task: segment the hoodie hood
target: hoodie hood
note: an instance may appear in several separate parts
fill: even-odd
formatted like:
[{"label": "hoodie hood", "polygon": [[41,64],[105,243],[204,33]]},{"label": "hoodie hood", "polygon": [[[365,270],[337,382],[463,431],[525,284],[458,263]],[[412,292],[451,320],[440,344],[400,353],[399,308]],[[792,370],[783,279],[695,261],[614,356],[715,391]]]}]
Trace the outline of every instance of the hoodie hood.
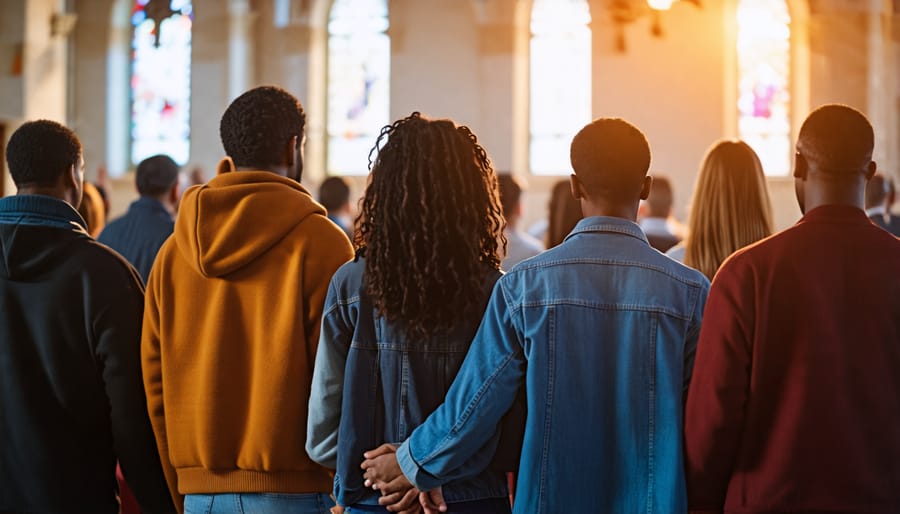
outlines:
[{"label": "hoodie hood", "polygon": [[324,207],[314,201],[307,190],[296,181],[265,171],[228,171],[228,166],[219,165],[220,174],[205,185],[192,187],[184,193],[175,226],[174,237],[179,251],[195,270],[207,277],[220,277],[240,269],[259,258],[310,215],[326,215]]},{"label": "hoodie hood", "polygon": [[44,273],[61,265],[69,256],[68,246],[73,240],[89,238],[85,228],[85,223],[77,211],[64,201],[52,197],[36,195],[24,195],[7,197],[0,199],[0,277],[12,280],[26,280]]}]

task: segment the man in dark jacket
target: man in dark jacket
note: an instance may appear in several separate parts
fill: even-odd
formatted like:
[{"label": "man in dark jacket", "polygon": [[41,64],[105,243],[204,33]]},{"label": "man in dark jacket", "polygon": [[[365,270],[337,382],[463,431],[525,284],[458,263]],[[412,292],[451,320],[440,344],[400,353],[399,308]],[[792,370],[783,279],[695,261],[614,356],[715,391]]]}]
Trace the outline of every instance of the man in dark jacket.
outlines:
[{"label": "man in dark jacket", "polygon": [[0,446],[0,512],[118,513],[115,468],[117,458],[144,512],[171,512],[175,510],[166,485],[148,417],[140,366],[140,338],[143,304],[143,289],[135,270],[116,254],[93,240],[85,230],[84,222],[76,211],[83,191],[83,162],[80,142],[72,131],[56,122],[42,120],[24,124],[12,135],[7,148],[7,164],[18,191],[17,196],[0,199]]},{"label": "man in dark jacket", "polygon": [[127,213],[108,224],[98,238],[98,241],[111,247],[128,260],[138,271],[143,281],[146,282],[159,249],[174,230],[174,217],[179,197],[179,166],[167,155],[156,155],[143,160],[137,167],[135,181],[140,198],[131,204]]}]

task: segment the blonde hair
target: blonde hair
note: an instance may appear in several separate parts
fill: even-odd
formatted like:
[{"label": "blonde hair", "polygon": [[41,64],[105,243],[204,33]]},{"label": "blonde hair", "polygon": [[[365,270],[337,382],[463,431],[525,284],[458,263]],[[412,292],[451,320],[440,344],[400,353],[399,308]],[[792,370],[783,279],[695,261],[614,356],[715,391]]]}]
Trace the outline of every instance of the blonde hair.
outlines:
[{"label": "blonde hair", "polygon": [[90,182],[84,181],[82,200],[77,210],[85,221],[87,225],[87,230],[90,235],[95,238],[99,236],[105,225],[105,213],[103,199],[97,188]]},{"label": "blonde hair", "polygon": [[700,271],[711,279],[726,258],[739,249],[771,235],[773,228],[771,205],[760,160],[752,148],[743,141],[723,140],[714,144],[705,156],[694,191],[688,225],[689,231],[685,246],[684,263]]}]

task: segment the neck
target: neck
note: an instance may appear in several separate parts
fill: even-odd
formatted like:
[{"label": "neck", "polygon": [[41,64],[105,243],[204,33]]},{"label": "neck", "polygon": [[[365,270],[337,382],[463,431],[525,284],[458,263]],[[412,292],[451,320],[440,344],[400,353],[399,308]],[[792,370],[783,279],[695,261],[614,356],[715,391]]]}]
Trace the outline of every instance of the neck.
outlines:
[{"label": "neck", "polygon": [[176,213],[175,206],[170,200],[168,195],[165,195],[157,197],[151,197],[160,202],[164,208],[170,215],[175,216]]},{"label": "neck", "polygon": [[603,199],[599,200],[582,198],[581,203],[582,212],[584,217],[599,216],[614,217],[626,219],[630,221],[636,221],[639,205],[638,201],[627,203],[611,202]]},{"label": "neck", "polygon": [[507,222],[507,229],[513,231],[515,230],[517,226],[519,221],[519,217],[516,215],[510,215],[510,216],[506,218]]},{"label": "neck", "polygon": [[865,181],[862,176],[856,177],[832,177],[825,174],[811,174],[804,185],[804,212],[808,212],[820,206],[837,205],[853,207],[864,210],[865,200]]},{"label": "neck", "polygon": [[285,177],[289,177],[288,166],[263,166],[253,167],[239,166],[235,168],[235,171],[263,171],[273,173],[280,176]]},{"label": "neck", "polygon": [[52,197],[66,202],[74,206],[72,195],[66,190],[57,186],[24,185],[18,188],[17,195],[38,195]]}]

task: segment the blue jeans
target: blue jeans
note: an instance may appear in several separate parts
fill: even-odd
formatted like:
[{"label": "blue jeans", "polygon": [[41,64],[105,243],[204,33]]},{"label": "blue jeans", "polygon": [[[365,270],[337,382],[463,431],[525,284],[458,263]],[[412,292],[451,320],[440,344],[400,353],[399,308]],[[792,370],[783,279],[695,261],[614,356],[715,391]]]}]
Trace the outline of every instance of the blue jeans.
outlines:
[{"label": "blue jeans", "polygon": [[184,514],[330,514],[330,508],[335,505],[328,494],[321,493],[301,494],[273,493],[224,493],[220,494],[189,494],[184,497]]}]

